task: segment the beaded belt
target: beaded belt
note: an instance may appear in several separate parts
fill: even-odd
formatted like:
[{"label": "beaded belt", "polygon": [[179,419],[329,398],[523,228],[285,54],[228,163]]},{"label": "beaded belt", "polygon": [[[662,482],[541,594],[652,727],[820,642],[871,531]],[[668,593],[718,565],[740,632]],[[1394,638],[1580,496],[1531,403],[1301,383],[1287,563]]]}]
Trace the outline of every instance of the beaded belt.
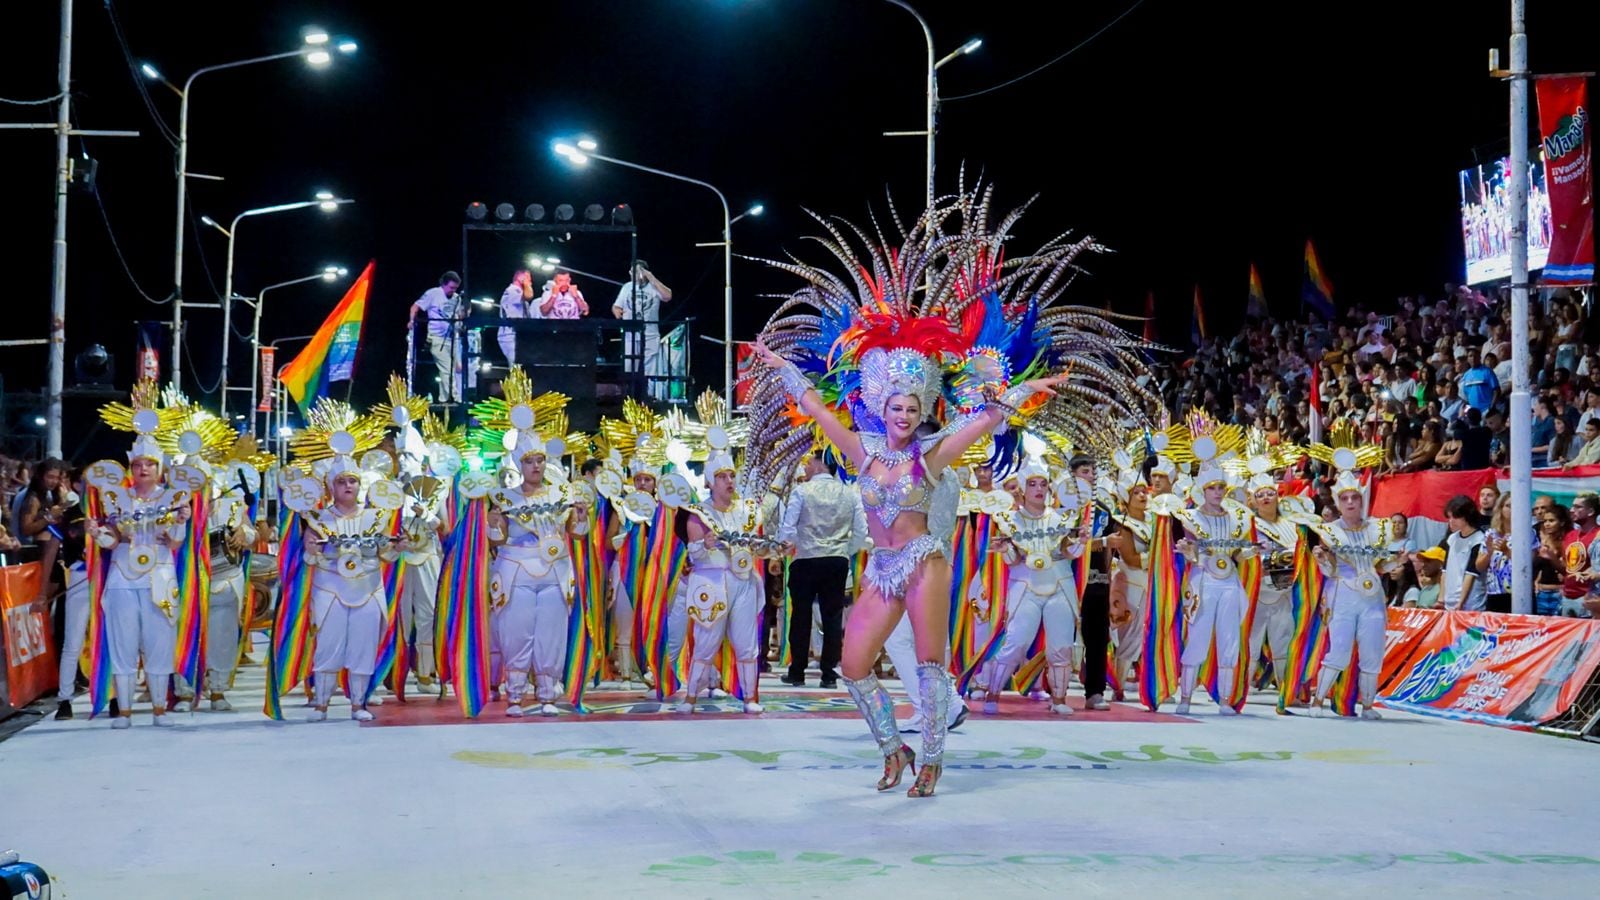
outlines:
[{"label": "beaded belt", "polygon": [[930,556],[944,556],[943,544],[929,533],[917,536],[898,549],[873,549],[863,570],[863,579],[877,588],[885,601],[904,598],[909,579],[919,563]]}]

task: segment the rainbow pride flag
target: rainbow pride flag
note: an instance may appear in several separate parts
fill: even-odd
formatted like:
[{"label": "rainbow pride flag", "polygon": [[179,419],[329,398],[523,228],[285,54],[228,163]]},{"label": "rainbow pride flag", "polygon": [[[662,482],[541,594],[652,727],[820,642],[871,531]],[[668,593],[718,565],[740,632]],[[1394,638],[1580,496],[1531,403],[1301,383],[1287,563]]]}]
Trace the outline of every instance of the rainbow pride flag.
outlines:
[{"label": "rainbow pride flag", "polygon": [[1180,662],[1184,621],[1182,608],[1185,565],[1181,556],[1175,552],[1172,516],[1157,515],[1155,519],[1149,550],[1151,555],[1148,606],[1139,675],[1140,702],[1152,711],[1156,711],[1161,702],[1172,697],[1179,690],[1181,670]]},{"label": "rainbow pride flag", "polygon": [[[607,663],[605,658],[607,614],[604,592],[604,565],[600,545],[604,544],[604,533],[595,512],[589,512],[589,530],[583,535],[569,535],[568,543],[574,575],[573,593],[568,615],[567,652],[564,680],[568,700],[578,713],[588,712],[583,704],[583,693],[592,680],[597,684]],[[602,529],[597,542],[594,530],[598,527]]]},{"label": "rainbow pride flag", "polygon": [[635,633],[643,638],[640,648],[644,656],[643,670],[651,672],[656,680],[655,692],[658,700],[675,695],[682,681],[683,653],[677,661],[668,658],[668,623],[675,591],[687,549],[682,541],[677,540],[672,519],[674,512],[662,504],[658,504],[648,532],[648,545],[639,579],[640,592],[636,594],[635,620],[640,627]]},{"label": "rainbow pride flag", "polygon": [[1302,305],[1308,307],[1324,320],[1331,320],[1336,312],[1333,300],[1333,288],[1324,271],[1312,241],[1308,239],[1305,246],[1304,267],[1304,276],[1302,288]]},{"label": "rainbow pride flag", "polygon": [[1258,270],[1254,263],[1251,263],[1249,269],[1249,283],[1246,309],[1247,315],[1259,319],[1269,318],[1269,310],[1261,278]]},{"label": "rainbow pride flag", "polygon": [[[402,598],[405,564],[402,558],[393,562],[382,562],[380,570],[386,621],[385,628],[378,644],[374,673],[369,680],[364,702],[386,678],[392,678],[391,689],[398,701],[405,702],[405,683],[410,668],[409,645],[400,606]],[[400,513],[392,513],[385,529],[391,537],[400,535],[402,526]]]},{"label": "rainbow pride flag", "polygon": [[[989,515],[975,512],[970,519],[969,543],[973,573],[969,578],[977,581],[980,591],[990,599],[987,619],[980,619],[970,600],[970,581],[959,582],[952,602],[960,607],[956,625],[952,632],[952,672],[957,678],[959,692],[964,693],[983,665],[991,660],[998,651],[1003,638],[1006,607],[1008,568],[999,554],[992,552],[992,521]],[[992,624],[986,639],[978,643],[979,622]],[[963,557],[958,545],[957,558]]]},{"label": "rainbow pride flag", "polygon": [[370,261],[340,301],[318,329],[310,342],[296,357],[281,368],[278,377],[303,414],[307,414],[318,399],[327,395],[329,386],[334,381],[348,381],[352,378],[371,281],[375,263]]}]

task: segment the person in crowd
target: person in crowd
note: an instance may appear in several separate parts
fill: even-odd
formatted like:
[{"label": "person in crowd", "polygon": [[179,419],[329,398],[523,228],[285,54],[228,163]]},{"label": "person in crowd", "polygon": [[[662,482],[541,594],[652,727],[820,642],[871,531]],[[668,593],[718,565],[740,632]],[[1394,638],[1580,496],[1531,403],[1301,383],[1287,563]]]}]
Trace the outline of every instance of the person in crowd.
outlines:
[{"label": "person in crowd", "polygon": [[546,289],[538,304],[540,317],[547,319],[578,319],[588,315],[589,307],[581,291],[573,282],[570,273],[562,272],[556,274],[551,285]]},{"label": "person in crowd", "polygon": [[461,399],[461,375],[463,368],[462,350],[460,346],[460,327],[465,315],[465,300],[459,292],[462,277],[452,270],[441,274],[438,286],[427,290],[410,308],[410,326],[414,331],[419,315],[425,317],[429,351],[436,367],[439,390],[438,399],[442,402],[455,402]]},{"label": "person in crowd", "polygon": [[1534,613],[1540,615],[1553,616],[1562,614],[1563,601],[1562,586],[1565,575],[1562,541],[1570,527],[1570,518],[1565,507],[1553,504],[1544,509],[1538,523],[1538,548],[1533,562],[1534,578]]},{"label": "person in crowd", "polygon": [[1485,586],[1481,577],[1480,557],[1485,553],[1483,532],[1479,528],[1480,512],[1471,499],[1459,494],[1447,503],[1445,509],[1449,531],[1445,540],[1446,560],[1442,589],[1442,603],[1447,610],[1483,611],[1486,603]]},{"label": "person in crowd", "polygon": [[[506,319],[541,318],[540,304],[535,302],[531,271],[525,268],[520,268],[515,271],[511,282],[503,292],[499,303],[501,318]],[[508,366],[518,363],[516,354],[517,340],[516,330],[509,327],[500,327],[497,331],[497,341]]]}]

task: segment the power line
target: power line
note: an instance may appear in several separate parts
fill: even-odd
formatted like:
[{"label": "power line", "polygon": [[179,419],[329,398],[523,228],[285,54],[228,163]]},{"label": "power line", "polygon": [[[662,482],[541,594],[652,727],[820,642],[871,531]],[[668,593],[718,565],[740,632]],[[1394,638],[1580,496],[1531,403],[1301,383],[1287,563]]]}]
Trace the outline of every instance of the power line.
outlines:
[{"label": "power line", "polygon": [[0,103],[22,106],[27,106],[44,105],[56,102],[66,95],[62,92],[50,97],[36,100],[19,100],[0,97]]},{"label": "power line", "polygon": [[981,96],[1003,89],[1035,75],[1047,68],[1060,62],[1092,42],[1143,4],[1144,0],[1136,0],[1129,8],[1085,39],[1051,60],[1024,74],[992,87],[970,93],[938,98],[946,102],[973,98]]},{"label": "power line", "polygon": [[177,136],[167,125],[155,105],[148,92],[145,81],[127,42],[111,0],[105,0],[104,6],[136,90],[164,140],[175,149],[178,143]]},{"label": "power line", "polygon": [[156,305],[163,305],[171,302],[171,298],[157,300],[144,290],[135,277],[121,249],[111,224],[107,210],[97,184],[92,191],[105,226],[106,232],[118,260],[126,276],[137,292],[147,301]]}]

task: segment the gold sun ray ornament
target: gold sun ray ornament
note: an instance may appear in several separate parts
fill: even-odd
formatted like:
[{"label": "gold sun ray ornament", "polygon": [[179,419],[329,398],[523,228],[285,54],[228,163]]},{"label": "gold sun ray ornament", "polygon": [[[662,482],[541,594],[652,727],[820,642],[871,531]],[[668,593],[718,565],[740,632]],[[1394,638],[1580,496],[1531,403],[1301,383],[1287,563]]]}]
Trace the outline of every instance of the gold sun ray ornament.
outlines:
[{"label": "gold sun ray ornament", "polygon": [[435,413],[429,412],[421,419],[421,434],[428,445],[441,444],[448,446],[460,452],[466,452],[469,445],[467,428],[463,425],[451,430],[442,418]]},{"label": "gold sun ray ornament", "polygon": [[145,379],[136,383],[132,389],[129,403],[113,402],[101,407],[100,414],[103,423],[116,430],[127,432],[139,431],[134,424],[134,416],[142,410],[150,410],[159,417],[158,432],[164,433],[173,429],[185,414],[185,410],[181,405],[169,406],[163,403],[162,390],[153,379]]},{"label": "gold sun ray ornament", "polygon": [[1173,424],[1164,429],[1167,440],[1166,447],[1157,451],[1181,466],[1199,462],[1224,459],[1239,453],[1245,446],[1244,428],[1237,425],[1218,423],[1203,411],[1194,408],[1185,416],[1183,422]]},{"label": "gold sun ray ornament", "polygon": [[642,456],[648,464],[659,466],[668,461],[665,455],[667,440],[661,418],[644,405],[631,398],[625,398],[621,419],[603,418],[600,423],[600,431],[608,451],[619,453],[623,460],[630,461],[637,456]]},{"label": "gold sun ray ornament", "polygon": [[429,404],[427,398],[410,394],[403,378],[397,374],[391,374],[386,387],[387,400],[373,407],[370,413],[374,417],[385,420],[396,426],[401,427],[419,422],[429,414]]},{"label": "gold sun ray ornament", "polygon": [[1334,467],[1342,472],[1373,467],[1382,462],[1384,454],[1382,446],[1377,444],[1362,443],[1356,433],[1353,423],[1345,418],[1333,423],[1329,431],[1327,443],[1313,443],[1306,448],[1306,454],[1317,461]]},{"label": "gold sun ray ornament", "polygon": [[307,425],[290,439],[290,448],[297,466],[309,470],[314,463],[340,455],[329,440],[341,432],[350,435],[349,445],[354,448],[341,453],[355,457],[379,446],[390,423],[388,418],[371,415],[360,415],[349,403],[322,396],[307,416]]},{"label": "gold sun ray ornament", "polygon": [[277,460],[273,454],[262,451],[256,438],[249,435],[237,435],[228,445],[215,452],[208,451],[205,458],[208,463],[220,467],[236,463],[240,463],[250,466],[258,471],[267,471]]},{"label": "gold sun ray ornament", "polygon": [[1240,455],[1223,460],[1221,464],[1224,470],[1230,474],[1243,478],[1288,468],[1298,463],[1306,454],[1305,448],[1289,442],[1281,442],[1276,445],[1269,445],[1265,431],[1252,426],[1246,431],[1244,443]]},{"label": "gold sun ray ornament", "polygon": [[474,448],[487,460],[497,459],[505,453],[508,433],[514,430],[532,430],[544,441],[559,438],[565,439],[569,432],[569,423],[566,408],[571,398],[558,392],[546,392],[535,396],[532,381],[520,365],[513,365],[501,384],[502,395],[476,403],[470,410],[470,415],[479,425],[467,432],[467,447]]}]

